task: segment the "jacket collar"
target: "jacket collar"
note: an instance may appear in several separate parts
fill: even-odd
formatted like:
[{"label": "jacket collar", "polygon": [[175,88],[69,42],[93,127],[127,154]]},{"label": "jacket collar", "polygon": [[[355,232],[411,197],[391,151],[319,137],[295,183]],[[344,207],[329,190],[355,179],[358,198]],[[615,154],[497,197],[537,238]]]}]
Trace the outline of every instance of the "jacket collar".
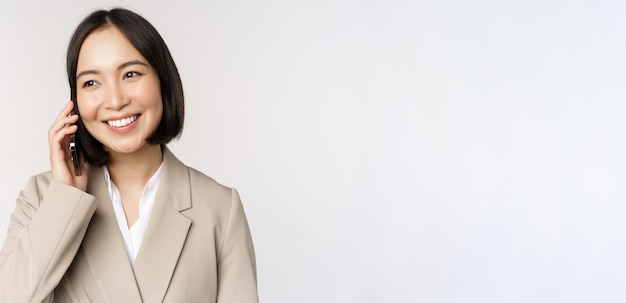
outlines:
[{"label": "jacket collar", "polygon": [[179,211],[183,211],[192,207],[191,200],[190,181],[189,176],[188,167],[178,159],[175,156],[166,146],[163,146],[163,169],[157,192],[157,196],[163,196],[173,207]]},{"label": "jacket collar", "polygon": [[164,297],[188,233],[191,221],[179,212],[192,207],[188,168],[164,146],[163,151],[163,169],[150,220],[133,268],[130,263],[122,237],[118,227],[101,167],[90,167],[87,191],[95,196],[98,202],[96,211],[92,219],[82,244],[82,248],[96,279],[100,281],[104,292],[112,302],[162,301]]}]

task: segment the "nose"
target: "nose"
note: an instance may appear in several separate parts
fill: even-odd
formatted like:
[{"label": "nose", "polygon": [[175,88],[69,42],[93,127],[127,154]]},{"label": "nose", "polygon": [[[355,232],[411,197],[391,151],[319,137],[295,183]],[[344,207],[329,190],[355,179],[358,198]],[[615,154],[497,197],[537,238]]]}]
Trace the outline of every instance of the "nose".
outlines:
[{"label": "nose", "polygon": [[108,95],[105,101],[105,108],[113,110],[120,110],[130,102],[130,100],[124,92],[122,87],[114,84],[109,87],[108,91]]}]

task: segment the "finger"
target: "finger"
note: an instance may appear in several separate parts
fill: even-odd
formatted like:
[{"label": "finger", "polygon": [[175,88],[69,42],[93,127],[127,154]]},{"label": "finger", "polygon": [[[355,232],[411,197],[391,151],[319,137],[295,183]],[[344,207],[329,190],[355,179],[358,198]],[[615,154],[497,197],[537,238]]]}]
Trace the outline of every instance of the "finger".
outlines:
[{"label": "finger", "polygon": [[74,106],[73,102],[69,101],[61,111],[55,119],[50,129],[49,128],[50,131],[57,130],[59,129],[59,125],[62,125],[67,123],[63,123],[64,120],[65,122],[67,118],[72,116],[72,110]]},{"label": "finger", "polygon": [[72,112],[74,105],[74,104],[72,101],[68,101],[61,111],[59,113],[55,120],[56,122],[64,117],[66,117]]},{"label": "finger", "polygon": [[78,115],[74,114],[70,114],[69,116],[63,117],[59,119],[54,122],[51,128],[56,129],[54,128],[59,128],[65,125],[72,124],[78,121]]},{"label": "finger", "polygon": [[77,122],[79,118],[78,115],[72,114],[74,115],[67,116],[60,119],[59,119],[52,124],[49,130],[49,135],[50,137],[61,130],[62,129]]},{"label": "finger", "polygon": [[68,136],[74,134],[77,130],[78,127],[75,125],[70,125],[68,126],[63,128],[57,132],[53,134],[50,138],[50,147],[52,151],[58,150],[62,150],[65,151],[66,147],[63,145],[67,145],[69,140],[68,141]]},{"label": "finger", "polygon": [[53,142],[59,143],[65,139],[70,135],[74,134],[77,130],[78,126],[71,124],[73,125],[68,125],[60,129],[59,131],[55,132],[51,138]]}]

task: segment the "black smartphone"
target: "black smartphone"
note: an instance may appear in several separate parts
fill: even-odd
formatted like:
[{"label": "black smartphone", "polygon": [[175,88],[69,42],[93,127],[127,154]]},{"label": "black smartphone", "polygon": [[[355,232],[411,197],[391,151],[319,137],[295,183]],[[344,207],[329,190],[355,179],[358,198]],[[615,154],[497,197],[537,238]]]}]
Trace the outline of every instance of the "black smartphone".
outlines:
[{"label": "black smartphone", "polygon": [[[70,135],[69,149],[70,147],[71,156],[74,165],[75,173],[76,177],[81,175],[81,171],[79,154],[79,150],[77,141],[76,134],[75,134]],[[78,102],[74,101],[74,112],[77,113],[77,103]]]},{"label": "black smartphone", "polygon": [[76,138],[74,134],[73,133],[70,137],[70,144],[69,144],[71,155],[73,162],[76,176],[80,176],[81,174],[80,162],[78,150],[76,142]]}]

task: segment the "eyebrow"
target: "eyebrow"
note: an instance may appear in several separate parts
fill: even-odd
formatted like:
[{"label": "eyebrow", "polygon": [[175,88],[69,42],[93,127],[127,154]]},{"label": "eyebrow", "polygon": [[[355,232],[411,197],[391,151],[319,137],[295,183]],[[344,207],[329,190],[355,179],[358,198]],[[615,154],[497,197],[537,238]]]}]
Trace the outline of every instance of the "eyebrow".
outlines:
[{"label": "eyebrow", "polygon": [[[148,66],[148,64],[138,60],[134,60],[126,62],[125,62],[118,66],[117,71],[121,70],[129,66],[136,65]],[[76,79],[80,78],[81,76],[93,74],[99,74],[101,73],[97,70],[84,70],[77,74]]]}]

